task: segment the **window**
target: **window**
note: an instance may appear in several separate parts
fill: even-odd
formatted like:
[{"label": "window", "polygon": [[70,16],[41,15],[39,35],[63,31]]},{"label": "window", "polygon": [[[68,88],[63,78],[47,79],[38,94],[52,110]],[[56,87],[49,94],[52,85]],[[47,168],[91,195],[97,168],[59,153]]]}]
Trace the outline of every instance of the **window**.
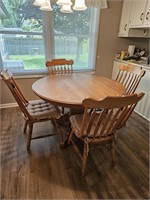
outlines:
[{"label": "window", "polygon": [[21,1],[19,0],[15,1],[11,0],[3,0],[6,9],[9,14],[0,21],[2,21],[0,29],[0,39],[1,51],[1,55],[3,66],[3,68],[9,68],[12,72],[21,74],[28,73],[37,73],[45,70],[44,61],[45,63],[44,49],[44,45],[42,23],[42,16],[41,12],[38,7],[33,6],[32,1],[25,0]]},{"label": "window", "polygon": [[53,12],[42,12],[39,7],[33,6],[33,1],[29,0],[19,0],[15,1],[11,0],[3,0],[3,3],[6,9],[9,14],[1,19],[0,28],[0,47],[1,45],[0,54],[3,68],[10,68],[13,73],[20,74],[35,74],[43,72],[46,72],[45,61],[54,58],[60,58],[73,59],[75,62],[74,66],[74,70],[90,70],[94,69],[95,65],[96,52],[97,36],[99,20],[99,9],[91,7],[84,11],[75,11],[71,14],[65,14],[60,12],[60,7],[53,3]]}]

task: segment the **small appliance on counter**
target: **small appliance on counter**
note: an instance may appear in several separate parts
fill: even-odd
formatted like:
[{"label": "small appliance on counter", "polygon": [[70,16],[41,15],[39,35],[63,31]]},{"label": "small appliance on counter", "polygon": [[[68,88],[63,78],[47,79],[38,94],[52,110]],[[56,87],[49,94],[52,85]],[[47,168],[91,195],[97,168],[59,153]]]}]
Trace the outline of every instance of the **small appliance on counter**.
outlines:
[{"label": "small appliance on counter", "polygon": [[129,44],[128,51],[121,51],[120,53],[116,54],[116,58],[119,59],[127,61],[134,62],[142,64],[150,65],[150,54],[149,56],[145,49],[136,48],[135,45],[130,45]]},{"label": "small appliance on counter", "polygon": [[135,49],[135,45],[129,45],[128,48],[128,52],[129,56],[130,56],[134,55]]},{"label": "small appliance on counter", "polygon": [[133,60],[137,61],[141,59],[141,57],[143,57],[144,56],[146,52],[145,49],[134,48],[134,45],[129,45],[129,46],[128,50],[133,52],[131,54],[133,55],[128,54],[128,56],[123,58],[123,60]]}]

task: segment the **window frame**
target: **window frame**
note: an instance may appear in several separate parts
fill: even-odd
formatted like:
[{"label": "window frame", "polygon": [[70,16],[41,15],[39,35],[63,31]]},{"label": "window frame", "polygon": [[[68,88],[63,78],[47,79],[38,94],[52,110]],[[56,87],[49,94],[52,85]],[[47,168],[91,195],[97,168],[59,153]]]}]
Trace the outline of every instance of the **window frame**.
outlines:
[{"label": "window frame", "polygon": [[[54,43],[53,26],[51,25],[52,23],[52,12],[46,12],[42,11],[42,18],[43,26],[42,24],[43,30],[44,31],[24,31],[6,30],[0,29],[0,34],[7,34],[26,35],[40,35],[43,37],[44,47],[44,54],[45,62],[48,60],[54,59],[55,57],[54,47]],[[95,70],[97,51],[98,39],[99,31],[100,13],[100,9],[96,8],[92,8],[95,9],[96,9],[91,18],[91,24],[94,20],[95,24],[94,29],[96,29],[93,36],[93,26],[90,26],[90,33],[92,36],[90,39],[90,46],[92,50],[93,51],[90,51],[88,59],[88,63],[93,66],[91,69],[87,69],[75,70],[77,72],[94,72]],[[35,72],[29,71],[30,72],[26,72],[24,69],[24,72],[18,72],[13,74],[17,77],[25,77],[23,76],[30,77],[39,77],[44,76],[47,74],[48,70],[46,68],[43,70],[39,70]],[[4,68],[2,59],[1,52],[0,53],[0,63],[2,67],[2,69]]]}]

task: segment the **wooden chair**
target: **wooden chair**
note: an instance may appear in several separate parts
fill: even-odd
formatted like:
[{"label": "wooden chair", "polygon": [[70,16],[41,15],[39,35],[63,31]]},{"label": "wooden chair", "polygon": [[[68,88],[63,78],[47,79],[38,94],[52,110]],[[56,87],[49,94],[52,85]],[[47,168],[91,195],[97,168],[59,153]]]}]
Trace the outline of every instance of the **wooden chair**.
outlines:
[{"label": "wooden chair", "polygon": [[[110,149],[112,160],[112,164],[114,165],[115,158],[114,139],[118,129],[119,129],[125,124],[135,107],[138,102],[144,95],[144,93],[140,93],[139,95],[135,94],[119,97],[107,97],[103,99],[98,101],[99,100],[87,99],[83,100],[84,114],[82,115],[74,115],[70,117],[70,119],[72,130],[68,138],[68,143],[72,142],[72,143],[79,155],[82,160],[82,175],[84,176],[85,175],[88,156],[89,148],[91,144],[95,144],[100,145],[100,144],[107,145]],[[84,146],[83,147],[83,153],[79,150],[78,146],[74,140],[73,134],[74,135],[78,138],[78,140],[83,142]],[[89,109],[92,109],[92,113],[89,113]],[[98,113],[97,109],[101,109]]]},{"label": "wooden chair", "polygon": [[125,94],[130,94],[134,93],[139,84],[141,79],[144,75],[145,74],[145,70],[143,70],[143,69],[139,67],[135,67],[129,64],[130,65],[124,66],[126,65],[119,65],[119,71],[116,78],[116,81],[121,83],[125,86],[126,90]]},{"label": "wooden chair", "polygon": [[[56,75],[60,74],[58,75],[67,74],[72,74],[73,72],[73,66],[74,62],[73,60],[59,59],[54,59],[50,61],[47,61],[46,63],[46,67],[48,67],[48,71],[49,75]],[[64,115],[64,107],[62,107],[62,112]]]},{"label": "wooden chair", "polygon": [[73,72],[73,66],[74,62],[73,60],[59,59],[54,59],[51,61],[47,61],[46,63],[46,67],[48,67],[48,72],[50,75],[63,74],[72,74]]},{"label": "wooden chair", "polygon": [[129,64],[129,65],[125,66],[127,65],[119,65],[119,69],[118,73],[116,77],[116,81],[122,84],[123,84],[126,89],[125,93],[124,93],[125,95],[129,94],[133,94],[138,86],[142,77],[144,76],[146,71],[139,67],[135,67]]},{"label": "wooden chair", "polygon": [[15,99],[19,106],[23,114],[25,120],[24,133],[26,133],[27,127],[28,126],[29,127],[29,131],[27,135],[27,150],[31,149],[30,148],[30,144],[32,139],[37,139],[54,135],[54,134],[43,135],[35,137],[32,137],[32,134],[33,124],[38,122],[42,122],[50,120],[57,129],[57,130],[61,135],[63,141],[63,136],[61,131],[56,121],[56,119],[60,117],[60,111],[57,107],[46,102],[42,100],[40,100],[29,102],[27,101],[17,85],[13,77],[12,73],[8,70],[4,71],[1,71],[1,77],[4,81],[10,90]]}]

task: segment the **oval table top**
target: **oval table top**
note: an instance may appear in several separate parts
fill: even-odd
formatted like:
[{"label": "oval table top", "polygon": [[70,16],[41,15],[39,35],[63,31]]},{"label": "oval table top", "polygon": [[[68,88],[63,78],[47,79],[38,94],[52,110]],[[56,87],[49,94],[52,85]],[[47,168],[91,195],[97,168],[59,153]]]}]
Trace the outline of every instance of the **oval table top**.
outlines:
[{"label": "oval table top", "polygon": [[38,80],[32,85],[32,89],[36,95],[40,97],[40,98],[53,104],[56,105],[64,107],[73,108],[77,108],[82,107],[82,102],[85,98],[89,98],[100,99],[104,98],[107,96],[116,96],[121,95],[124,93],[125,89],[123,85],[119,83],[118,83],[114,80],[104,77],[96,75],[92,75],[87,73],[72,73],[74,74],[57,75],[53,75],[44,77],[44,78]]}]

